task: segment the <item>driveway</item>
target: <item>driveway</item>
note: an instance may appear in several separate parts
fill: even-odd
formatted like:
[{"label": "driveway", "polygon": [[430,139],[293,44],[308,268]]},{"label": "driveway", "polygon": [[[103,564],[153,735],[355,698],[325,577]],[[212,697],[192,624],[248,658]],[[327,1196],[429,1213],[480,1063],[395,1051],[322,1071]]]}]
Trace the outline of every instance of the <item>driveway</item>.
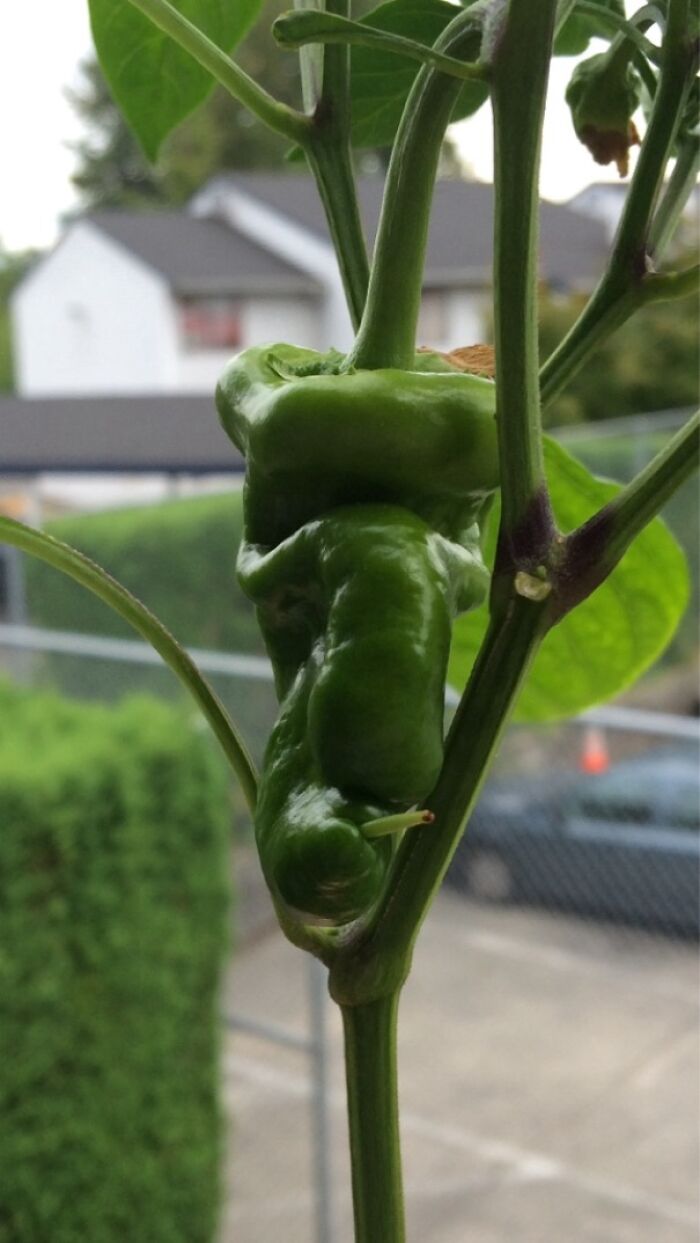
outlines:
[{"label": "driveway", "polygon": [[[439,898],[419,939],[412,976],[404,992],[400,1021],[400,1076],[409,1240],[413,1243],[691,1243],[697,1239],[698,1029],[697,957],[695,947],[648,934],[530,910],[484,908],[446,891]],[[222,1243],[315,1243],[309,1059],[302,1051],[277,1046],[246,1033],[226,1035],[224,1054],[226,1101],[231,1121]],[[308,968],[305,959],[271,927],[238,951],[227,985],[227,1008],[304,1033],[308,1030]],[[329,1003],[331,1142],[335,1243],[352,1239],[339,1020]]]}]

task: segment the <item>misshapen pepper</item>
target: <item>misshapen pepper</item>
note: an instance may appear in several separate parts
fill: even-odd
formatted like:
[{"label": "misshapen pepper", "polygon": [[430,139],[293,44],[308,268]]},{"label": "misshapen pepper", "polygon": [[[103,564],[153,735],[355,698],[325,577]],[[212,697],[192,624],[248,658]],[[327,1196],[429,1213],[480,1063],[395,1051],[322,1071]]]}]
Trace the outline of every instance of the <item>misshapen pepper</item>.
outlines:
[{"label": "misshapen pepper", "polygon": [[498,481],[492,382],[453,370],[437,356],[420,355],[416,372],[341,372],[342,360],[283,345],[251,350],[232,361],[219,386],[217,402],[224,426],[248,460],[244,507],[245,533],[237,567],[242,587],[257,605],[260,624],[274,667],[281,710],[266,751],[256,818],[256,833],[264,870],[275,899],[312,917],[342,924],[362,913],[378,896],[392,849],[388,839],[368,839],[362,826],[420,802],[431,790],[442,764],[444,689],[452,620],[457,613],[482,602],[488,580],[479,549],[478,515]]}]

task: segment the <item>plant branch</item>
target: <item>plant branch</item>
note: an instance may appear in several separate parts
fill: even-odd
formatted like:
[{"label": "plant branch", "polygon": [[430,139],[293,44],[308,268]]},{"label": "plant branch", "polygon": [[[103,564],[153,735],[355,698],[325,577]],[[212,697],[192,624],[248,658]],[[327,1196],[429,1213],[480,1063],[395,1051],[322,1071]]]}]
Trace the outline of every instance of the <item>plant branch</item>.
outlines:
[{"label": "plant branch", "polygon": [[[389,164],[365,310],[348,362],[358,368],[394,367],[408,369],[414,366],[416,328],[420,306],[425,249],[436,174],[441,145],[457,99],[464,84],[426,65],[419,70],[405,106]],[[481,38],[481,19],[470,10],[458,14],[436,41],[435,51],[472,59],[478,55]]]},{"label": "plant branch", "polygon": [[299,48],[307,44],[343,44],[365,46],[373,49],[401,55],[418,61],[464,81],[483,80],[488,76],[488,69],[482,64],[464,62],[436,51],[433,47],[405,37],[385,31],[326,12],[312,9],[305,9],[282,14],[273,24],[272,33],[282,46],[288,48]]},{"label": "plant branch", "polygon": [[678,272],[650,273],[644,279],[641,289],[640,305],[644,305],[658,301],[665,301],[674,300],[690,296],[697,293],[700,288],[700,265],[697,264]]},{"label": "plant branch", "polygon": [[436,788],[425,804],[436,817],[430,827],[409,830],[402,840],[389,873],[384,895],[366,927],[349,927],[344,944],[340,939],[331,965],[330,986],[332,995],[342,1004],[354,1005],[398,990],[408,974],[414,942],[433,897],[443,877],[469,815],[475,803],[522,682],[544,632],[547,601],[534,602],[513,590],[505,613],[491,623],[447,738],[444,764]]},{"label": "plant branch", "polygon": [[405,1243],[398,1109],[396,1033],[398,992],[366,1004],[342,1008],[345,1048],[346,1074],[356,1243]]},{"label": "plant branch", "polygon": [[672,145],[694,70],[697,53],[688,35],[689,0],[669,0],[668,17],[662,51],[662,65],[651,118],[632,179],[607,270],[578,320],[542,368],[540,376],[542,403],[549,404],[589,356],[601,338],[623,323],[639,305],[639,286],[649,269],[648,253],[651,224]]},{"label": "plant branch", "polygon": [[608,29],[624,36],[652,62],[658,64],[660,58],[659,49],[645,37],[640,27],[640,22],[650,26],[657,18],[656,10],[651,6],[646,6],[629,20],[610,9],[586,0],[577,0],[575,7],[577,14],[594,17],[603,25],[607,25]]},{"label": "plant branch", "polygon": [[[349,47],[324,48],[321,93],[312,116],[305,152],[322,200],[342,279],[353,328],[357,331],[364,308],[369,280],[369,266],[366,244],[358,204],[351,156]],[[327,0],[328,17],[340,20],[349,10],[351,0]]]},{"label": "plant branch", "polygon": [[594,516],[564,540],[552,598],[552,620],[557,621],[588,596],[606,579],[621,559],[633,541],[683,483],[697,470],[700,463],[700,411],[688,422],[652,460],[643,471]]},{"label": "plant branch", "polygon": [[541,0],[534,6],[527,0],[510,0],[507,17],[492,65],[492,95],[494,119],[494,301],[497,398],[501,475],[503,543],[512,540],[527,544],[530,554],[539,560],[544,554],[550,536],[542,446],[538,368],[537,283],[538,279],[538,181],[542,127],[556,10],[555,0]]},{"label": "plant branch", "polygon": [[156,650],[193,697],[211,727],[240,783],[251,813],[254,812],[257,795],[257,780],[253,762],[243,741],[219,700],[187,653],[151,612],[106,572],[70,546],[42,532],[10,519],[0,517],[0,540],[42,560],[72,578],[99,598],[116,612]]},{"label": "plant branch", "polygon": [[660,202],[649,233],[649,252],[656,260],[661,256],[672,238],[688,200],[695,186],[700,166],[700,137],[696,134],[690,134],[683,141],[671,175]]},{"label": "plant branch", "polygon": [[292,142],[305,147],[309,123],[302,115],[275,99],[248,75],[220,48],[166,0],[129,0],[143,15],[167,34],[186,51],[222,85],[229,93],[251,111],[263,123]]}]

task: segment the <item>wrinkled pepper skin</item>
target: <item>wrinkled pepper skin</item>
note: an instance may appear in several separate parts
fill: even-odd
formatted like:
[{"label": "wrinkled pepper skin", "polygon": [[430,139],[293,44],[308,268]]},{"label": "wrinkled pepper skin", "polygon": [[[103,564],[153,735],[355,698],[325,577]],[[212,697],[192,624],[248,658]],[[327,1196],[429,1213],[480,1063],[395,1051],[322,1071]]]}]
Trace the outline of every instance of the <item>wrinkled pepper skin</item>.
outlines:
[{"label": "wrinkled pepper skin", "polygon": [[432,789],[442,764],[445,679],[453,617],[483,600],[488,582],[479,547],[478,516],[498,480],[493,383],[448,369],[437,356],[420,357],[421,370],[337,373],[341,356],[322,356],[286,345],[251,350],[231,361],[216,393],[223,426],[248,459],[244,499],[244,537],[237,562],[240,584],[253,601],[273,665],[281,708],[265,754],[256,819],[256,835],[264,872],[275,899],[307,917],[340,925],[365,912],[378,897],[393,848],[388,838],[366,839],[361,826],[419,803]]}]

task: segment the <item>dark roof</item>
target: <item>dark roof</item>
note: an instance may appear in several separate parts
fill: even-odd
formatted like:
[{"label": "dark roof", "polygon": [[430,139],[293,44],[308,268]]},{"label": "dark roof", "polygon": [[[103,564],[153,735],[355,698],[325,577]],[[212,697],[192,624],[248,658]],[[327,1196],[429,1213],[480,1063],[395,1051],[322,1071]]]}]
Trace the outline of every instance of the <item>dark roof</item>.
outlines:
[{"label": "dark roof", "polygon": [[[455,180],[437,181],[433,205],[426,263],[425,285],[456,285],[473,282],[479,284],[490,281],[493,249],[493,186],[484,183]],[[583,217],[564,205],[541,202],[541,276],[552,284],[574,285],[590,283],[601,274],[609,247],[605,226],[599,221]],[[218,177],[210,184],[224,188],[228,184],[265,203],[321,236],[327,235],[324,213],[315,185],[309,176],[292,173],[236,173]],[[360,178],[358,185],[360,207],[368,238],[374,238],[381,204],[382,182],[380,178]]]},{"label": "dark roof", "polygon": [[181,295],[265,293],[316,294],[319,287],[309,276],[219,221],[195,217],[187,212],[171,210],[155,211],[104,211],[92,213],[82,218],[92,224],[164,276],[175,292]]},{"label": "dark roof", "polygon": [[74,472],[145,472],[224,473],[243,470],[242,458],[221,429],[211,396],[165,394],[142,396],[116,396],[41,398],[0,397],[0,475],[61,471]]}]

